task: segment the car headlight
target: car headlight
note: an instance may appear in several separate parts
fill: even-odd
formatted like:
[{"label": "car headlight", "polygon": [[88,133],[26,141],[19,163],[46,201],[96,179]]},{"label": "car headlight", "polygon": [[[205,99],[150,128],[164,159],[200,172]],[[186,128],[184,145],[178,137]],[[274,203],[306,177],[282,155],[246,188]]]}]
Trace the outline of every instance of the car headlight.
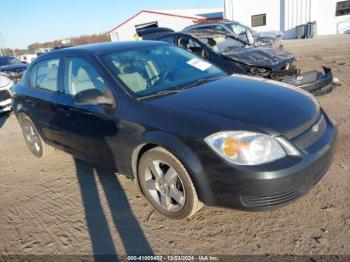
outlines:
[{"label": "car headlight", "polygon": [[249,69],[248,69],[251,74],[254,75],[266,77],[266,76],[270,75],[270,70],[264,68],[258,67],[249,67]]},{"label": "car headlight", "polygon": [[205,138],[205,141],[215,152],[228,161],[237,165],[257,165],[267,163],[287,156],[285,152],[277,141],[271,136],[259,133],[244,131],[224,131],[216,133]]}]

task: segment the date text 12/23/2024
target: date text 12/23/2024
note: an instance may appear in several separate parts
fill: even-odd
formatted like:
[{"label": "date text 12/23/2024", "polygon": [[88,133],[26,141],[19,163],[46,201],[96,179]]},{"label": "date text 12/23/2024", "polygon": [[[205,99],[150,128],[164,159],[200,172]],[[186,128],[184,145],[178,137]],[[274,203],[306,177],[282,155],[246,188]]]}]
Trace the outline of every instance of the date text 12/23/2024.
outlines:
[{"label": "date text 12/23/2024", "polygon": [[185,256],[169,255],[165,256],[159,255],[161,256],[128,256],[127,259],[129,261],[219,261],[219,257],[215,256],[200,255],[196,256]]}]

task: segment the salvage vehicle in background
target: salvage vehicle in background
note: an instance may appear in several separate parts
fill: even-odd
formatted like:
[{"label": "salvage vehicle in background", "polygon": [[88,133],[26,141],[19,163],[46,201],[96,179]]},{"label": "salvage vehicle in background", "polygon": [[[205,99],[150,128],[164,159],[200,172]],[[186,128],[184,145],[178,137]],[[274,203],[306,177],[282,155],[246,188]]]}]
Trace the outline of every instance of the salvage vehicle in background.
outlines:
[{"label": "salvage vehicle in background", "polygon": [[324,68],[324,73],[315,70],[302,73],[294,64],[296,59],[295,56],[283,50],[269,47],[255,46],[248,42],[236,37],[235,35],[230,35],[214,30],[194,30],[190,33],[179,32],[166,34],[156,39],[174,44],[201,56],[220,68],[228,74],[239,73],[262,77],[286,83],[303,89],[310,92],[315,95],[318,95],[330,92],[333,88],[333,76],[330,68]]},{"label": "salvage vehicle in background", "polygon": [[0,72],[1,74],[6,76],[15,82],[20,80],[25,70],[27,69],[28,65],[18,60],[17,58],[9,56],[0,56]]},{"label": "salvage vehicle in background", "polygon": [[147,28],[137,29],[136,33],[137,35],[137,39],[140,40],[150,40],[155,39],[167,33],[172,33],[175,31],[173,30],[168,28],[162,27],[149,27],[151,28]]},{"label": "salvage vehicle in background", "polygon": [[37,54],[29,53],[23,53],[25,54],[18,55],[17,58],[23,63],[29,64],[33,62],[38,56]]},{"label": "salvage vehicle in background", "polygon": [[177,46],[158,41],[133,41],[90,45],[63,49],[41,56],[29,67],[20,84],[14,87],[13,109],[22,128],[25,140],[30,150],[35,156],[40,157],[47,153],[46,143],[105,168],[110,168],[132,179],[156,210],[168,217],[175,219],[183,219],[191,216],[201,208],[202,204],[247,210],[265,210],[282,206],[302,196],[318,183],[330,166],[335,150],[337,131],[335,124],[319,105],[313,96],[299,89],[276,82],[239,75],[228,76],[216,66]]},{"label": "salvage vehicle in background", "polygon": [[248,31],[252,35],[253,39],[253,45],[258,46],[267,46],[281,48],[283,47],[281,42],[283,35],[283,33],[279,31],[263,32],[258,32],[243,24],[236,21],[223,20],[221,21],[213,21],[194,24],[183,29],[183,32],[191,33],[192,31],[200,29],[200,30],[205,29],[213,30],[218,31],[225,34],[231,34],[235,35],[242,40],[248,41]]},{"label": "salvage vehicle in background", "polygon": [[0,113],[11,111],[11,101],[12,103],[11,94],[11,89],[13,85],[13,81],[8,78],[5,76],[0,74]]}]

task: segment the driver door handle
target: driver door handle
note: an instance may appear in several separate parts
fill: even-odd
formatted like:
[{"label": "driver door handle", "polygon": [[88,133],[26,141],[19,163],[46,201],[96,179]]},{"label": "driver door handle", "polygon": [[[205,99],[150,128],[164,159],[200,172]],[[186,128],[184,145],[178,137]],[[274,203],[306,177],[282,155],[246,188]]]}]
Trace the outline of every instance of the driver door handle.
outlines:
[{"label": "driver door handle", "polygon": [[65,117],[69,117],[71,115],[70,110],[60,107],[57,109],[57,112],[62,113]]}]

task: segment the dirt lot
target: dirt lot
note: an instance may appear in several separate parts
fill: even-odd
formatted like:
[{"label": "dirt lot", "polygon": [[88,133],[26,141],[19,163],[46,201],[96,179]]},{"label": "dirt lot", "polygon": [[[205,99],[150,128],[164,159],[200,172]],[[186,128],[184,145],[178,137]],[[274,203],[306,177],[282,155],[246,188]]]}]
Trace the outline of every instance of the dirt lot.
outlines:
[{"label": "dirt lot", "polygon": [[195,217],[185,221],[174,221],[167,219],[155,212],[143,197],[139,194],[131,181],[102,170],[95,170],[86,163],[74,160],[71,156],[61,152],[53,155],[43,161],[32,156],[27,149],[19,127],[14,115],[0,117],[0,261],[2,255],[19,254],[78,254],[82,255],[95,254],[144,254],[152,251],[156,254],[204,254],[208,255],[231,254],[288,254],[303,255],[326,254],[350,254],[350,169],[350,36],[285,42],[285,48],[298,56],[300,66],[304,69],[320,68],[324,65],[332,67],[334,74],[342,81],[343,85],[327,96],[319,97],[319,101],[329,114],[337,121],[339,129],[339,141],[335,160],[328,173],[309,194],[284,208],[267,212],[245,212],[216,208],[203,208]]}]

